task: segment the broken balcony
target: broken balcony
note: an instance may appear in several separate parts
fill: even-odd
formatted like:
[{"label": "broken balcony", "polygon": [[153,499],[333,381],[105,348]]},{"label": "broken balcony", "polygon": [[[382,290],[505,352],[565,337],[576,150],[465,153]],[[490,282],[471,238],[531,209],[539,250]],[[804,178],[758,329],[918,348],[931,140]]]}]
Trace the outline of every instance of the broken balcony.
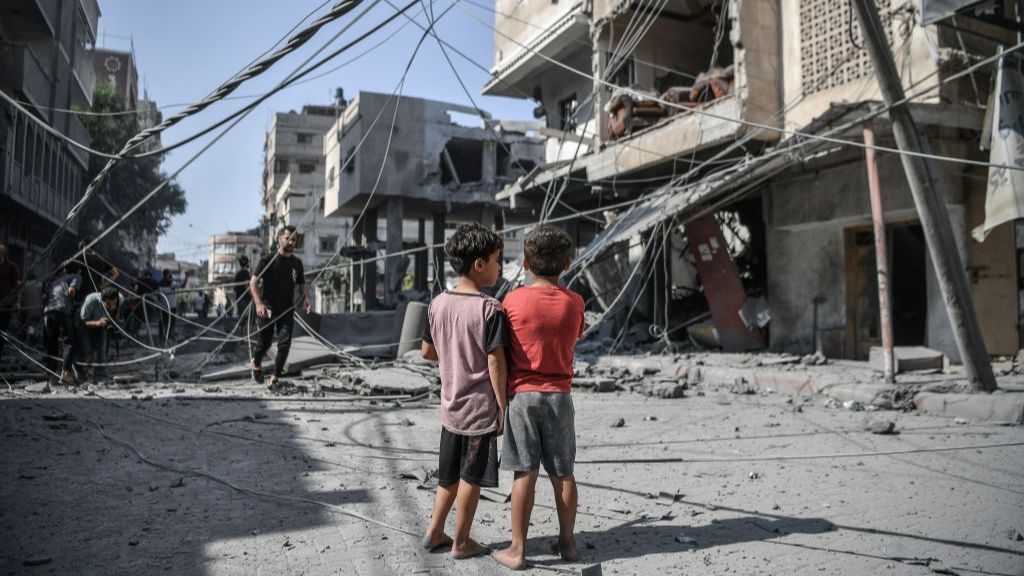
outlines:
[{"label": "broken balcony", "polygon": [[[601,148],[586,165],[588,181],[596,182],[627,174],[658,176],[663,172],[676,173],[680,156],[696,160],[745,134],[762,141],[776,141],[777,132],[750,127],[750,123],[779,125],[775,113],[779,108],[777,68],[778,60],[778,13],[771,4],[737,0],[671,0],[656,14],[639,2],[595,2],[593,17],[597,67],[606,82],[599,94]],[[642,35],[629,23],[656,15]]]},{"label": "broken balcony", "polygon": [[590,53],[590,40],[588,19],[584,11],[584,3],[560,4],[546,0],[537,1],[497,0],[495,7],[495,64],[491,71],[491,80],[481,89],[484,95],[524,98],[533,96],[538,76],[557,67],[551,60],[562,62],[572,53],[580,51]]}]

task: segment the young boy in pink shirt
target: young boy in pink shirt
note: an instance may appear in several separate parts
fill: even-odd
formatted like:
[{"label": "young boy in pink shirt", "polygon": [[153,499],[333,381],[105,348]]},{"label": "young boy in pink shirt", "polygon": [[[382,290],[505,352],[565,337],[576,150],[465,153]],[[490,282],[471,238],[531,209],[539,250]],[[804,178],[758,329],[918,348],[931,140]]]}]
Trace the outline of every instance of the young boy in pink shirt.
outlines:
[{"label": "young boy in pink shirt", "polygon": [[[441,381],[441,404],[442,426],[439,460],[438,486],[430,524],[422,543],[423,548],[430,550],[451,544],[453,558],[458,559],[479,555],[487,550],[470,538],[470,530],[479,499],[481,486],[494,487],[498,485],[497,437],[503,432],[507,378],[505,353],[507,326],[501,303],[481,292],[482,288],[495,285],[501,271],[502,237],[476,223],[460,226],[445,244],[445,252],[452,267],[460,276],[456,287],[433,298],[428,310],[428,324],[422,345],[422,357],[438,361]],[[443,532],[445,523],[452,506],[458,500],[454,540]]]},{"label": "young boy in pink shirt", "polygon": [[544,466],[553,486],[559,526],[557,551],[564,560],[577,561],[579,556],[574,536],[574,527],[578,495],[573,471],[575,458],[574,408],[569,393],[572,385],[574,346],[584,329],[584,303],[581,296],[559,285],[559,277],[569,266],[573,242],[564,230],[544,224],[528,233],[524,240],[524,268],[534,274],[534,283],[511,292],[505,297],[503,305],[509,324],[509,345],[510,365],[509,396],[502,451],[501,469],[514,471],[511,506],[512,541],[509,547],[492,555],[498,562],[515,570],[526,568],[525,546],[540,465]]}]

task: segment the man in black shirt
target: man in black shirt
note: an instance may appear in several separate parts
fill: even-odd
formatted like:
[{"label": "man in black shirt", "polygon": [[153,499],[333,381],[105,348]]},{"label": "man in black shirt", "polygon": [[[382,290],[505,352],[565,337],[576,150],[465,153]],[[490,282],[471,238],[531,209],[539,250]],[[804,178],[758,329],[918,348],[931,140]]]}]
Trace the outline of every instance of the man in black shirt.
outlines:
[{"label": "man in black shirt", "polygon": [[251,280],[250,263],[247,256],[243,255],[238,258],[240,270],[235,274],[234,280],[235,302],[234,300],[235,318],[240,317],[244,312],[248,305],[249,299],[246,297],[249,289],[249,281]]},{"label": "man in black shirt", "polygon": [[[263,356],[270,347],[275,331],[277,335],[277,352],[269,385],[276,386],[288,356],[293,331],[294,289],[298,286],[306,313],[310,313],[312,308],[308,296],[302,263],[293,253],[298,235],[294,226],[285,226],[277,234],[278,250],[261,259],[255,275],[250,279],[250,292],[255,306],[259,330],[251,368],[254,380],[263,382],[262,365]],[[262,279],[262,294],[259,288]]]}]

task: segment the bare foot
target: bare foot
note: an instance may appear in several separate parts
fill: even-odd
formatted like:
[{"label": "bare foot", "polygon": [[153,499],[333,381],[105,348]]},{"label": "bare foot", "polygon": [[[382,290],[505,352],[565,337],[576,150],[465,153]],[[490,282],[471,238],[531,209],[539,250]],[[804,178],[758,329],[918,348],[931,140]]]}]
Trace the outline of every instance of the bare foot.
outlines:
[{"label": "bare foot", "polygon": [[526,563],[525,556],[522,551],[515,551],[510,547],[500,551],[496,551],[491,554],[492,558],[500,564],[512,570],[522,570],[526,568]]},{"label": "bare foot", "polygon": [[578,562],[580,557],[574,536],[568,541],[563,541],[560,539],[558,543],[553,545],[553,551],[558,554],[564,561],[571,562]]},{"label": "bare foot", "polygon": [[460,546],[457,543],[453,544],[452,551],[452,557],[457,560],[475,557],[485,553],[489,551],[489,549],[482,546],[470,538],[466,543]]},{"label": "bare foot", "polygon": [[438,535],[434,535],[429,533],[425,535],[421,541],[421,545],[425,550],[432,551],[439,548],[453,544],[453,539],[443,532]]}]

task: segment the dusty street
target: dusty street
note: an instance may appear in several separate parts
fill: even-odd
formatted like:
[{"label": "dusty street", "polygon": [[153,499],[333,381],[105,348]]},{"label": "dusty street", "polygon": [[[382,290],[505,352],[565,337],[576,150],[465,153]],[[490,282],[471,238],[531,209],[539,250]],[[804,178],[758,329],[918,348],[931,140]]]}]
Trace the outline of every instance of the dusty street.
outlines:
[{"label": "dusty street", "polygon": [[[454,563],[445,552],[424,553],[415,546],[428,518],[434,490],[418,488],[420,470],[435,467],[440,409],[428,401],[406,403],[303,397],[269,397],[249,384],[225,384],[219,389],[180,385],[146,388],[147,396],[131,399],[131,391],[99,390],[97,396],[5,394],[0,404],[3,441],[0,491],[1,569],[8,574],[507,574],[488,557]],[[1024,574],[1024,429],[888,411],[872,414],[825,407],[821,397],[798,398],[777,394],[741,395],[700,387],[681,399],[657,399],[624,392],[613,394],[575,393],[579,450],[576,474],[581,486],[578,534],[585,561],[575,566],[556,560],[549,548],[557,529],[550,490],[541,479],[528,548],[533,573],[575,573],[599,563],[603,574]],[[496,492],[480,502],[474,534],[481,542],[500,547],[508,543],[508,506]],[[876,435],[864,430],[864,421],[876,416],[895,420],[898,435]],[[499,491],[507,493],[512,479],[503,474]]]}]

